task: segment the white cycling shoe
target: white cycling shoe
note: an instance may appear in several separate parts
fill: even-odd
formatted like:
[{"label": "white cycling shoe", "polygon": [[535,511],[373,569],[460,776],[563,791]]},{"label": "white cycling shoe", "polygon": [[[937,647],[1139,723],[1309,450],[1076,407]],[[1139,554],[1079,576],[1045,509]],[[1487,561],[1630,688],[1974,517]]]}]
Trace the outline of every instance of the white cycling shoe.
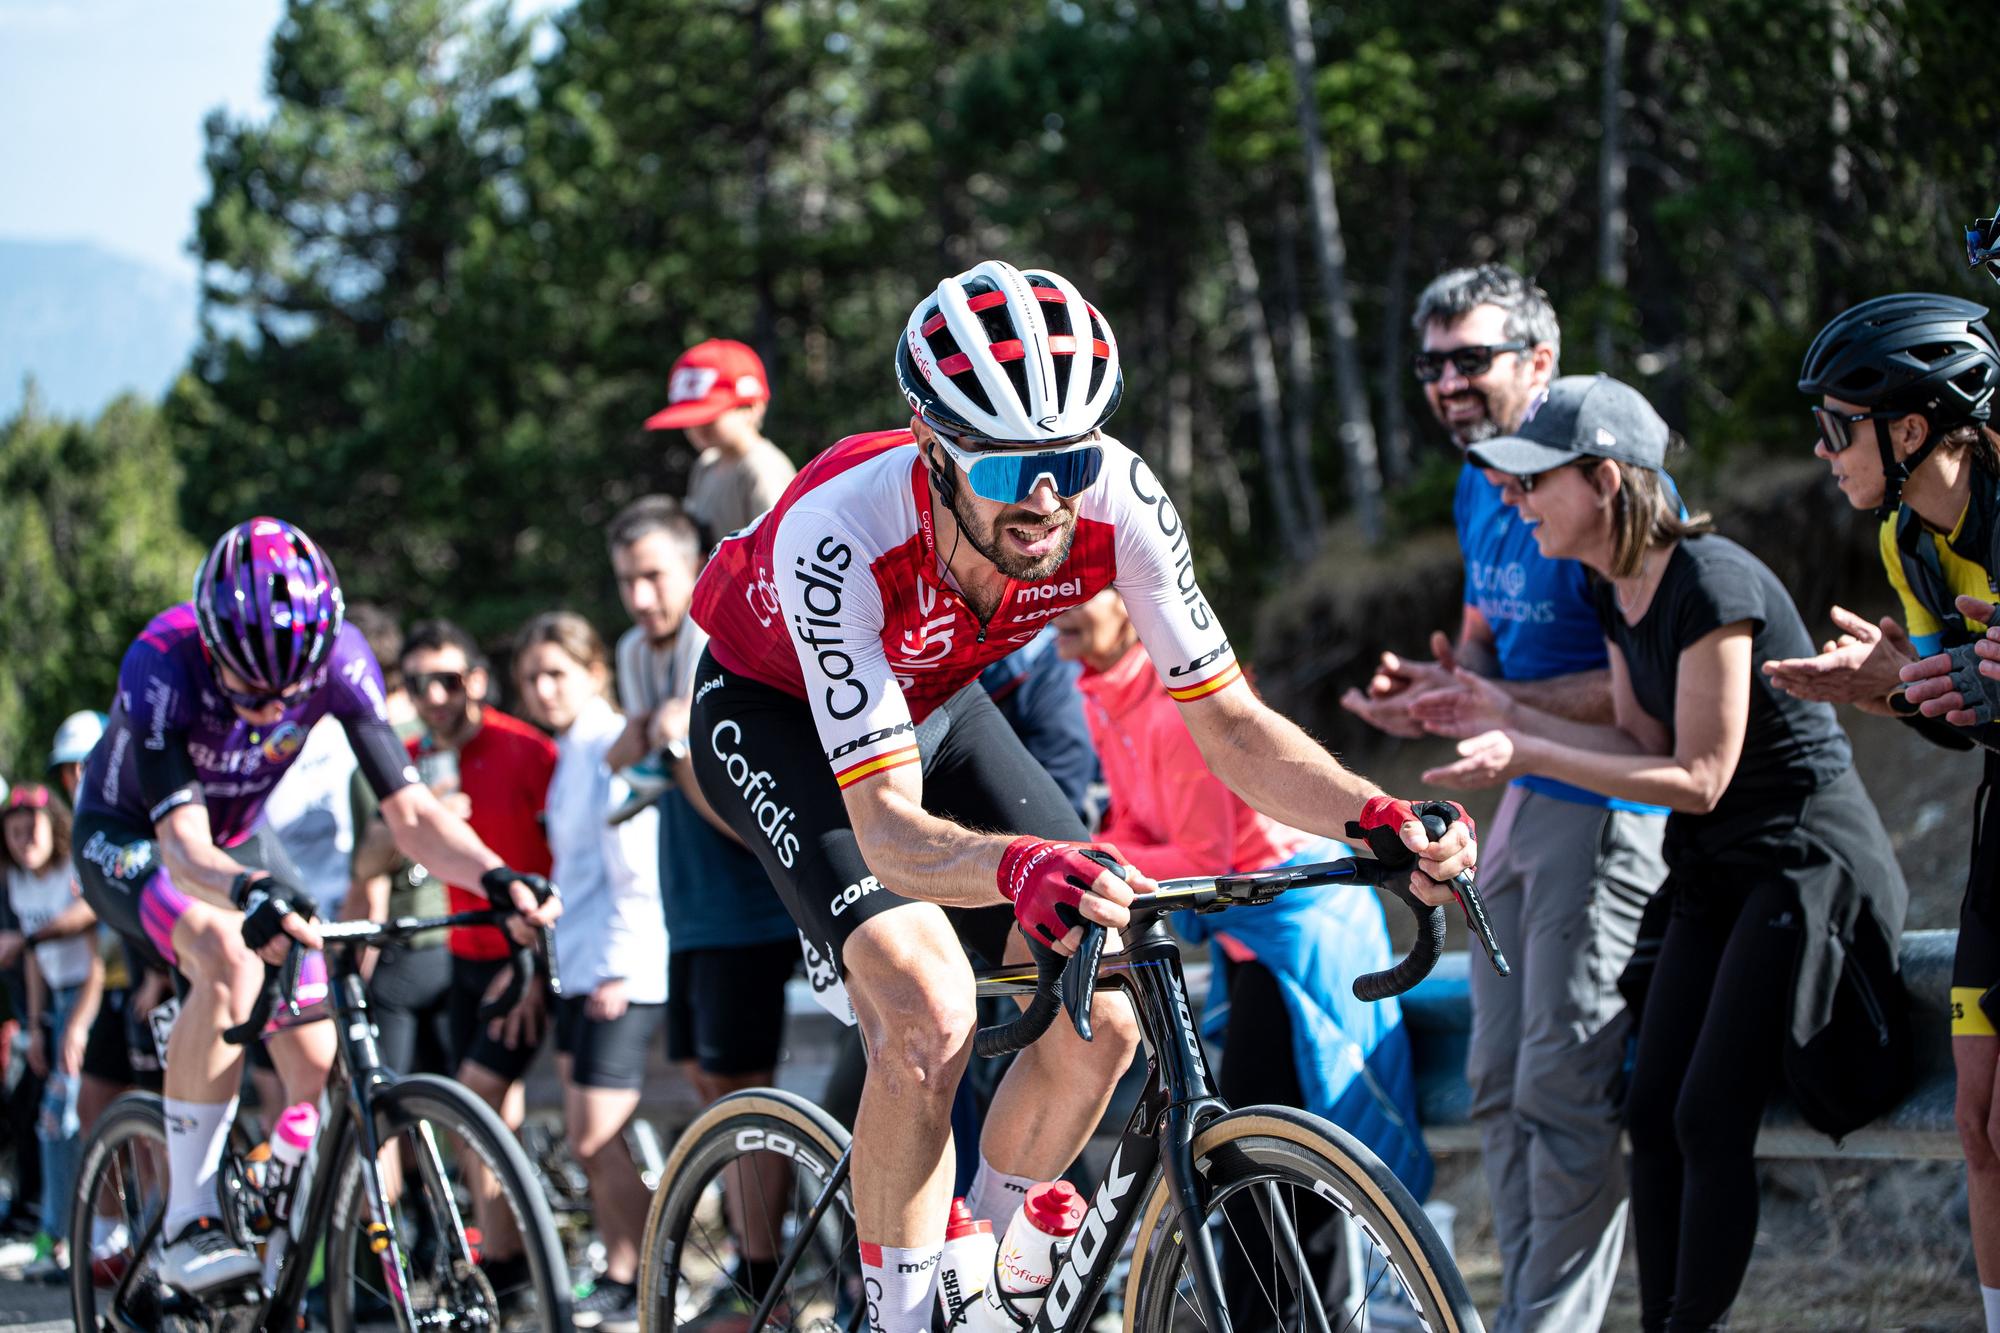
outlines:
[{"label": "white cycling shoe", "polygon": [[200,1218],[190,1223],[161,1248],[158,1273],[167,1284],[189,1295],[199,1295],[225,1287],[261,1282],[262,1265],[255,1255],[236,1243],[218,1218]]}]

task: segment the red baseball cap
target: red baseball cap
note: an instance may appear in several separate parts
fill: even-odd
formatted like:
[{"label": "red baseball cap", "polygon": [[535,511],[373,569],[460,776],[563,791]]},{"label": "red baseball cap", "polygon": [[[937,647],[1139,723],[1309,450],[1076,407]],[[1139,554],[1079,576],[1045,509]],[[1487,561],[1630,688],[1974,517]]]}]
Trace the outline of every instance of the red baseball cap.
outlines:
[{"label": "red baseball cap", "polygon": [[711,339],[686,350],[675,362],[670,373],[669,405],[644,421],[646,430],[681,429],[710,422],[730,409],[769,400],[768,382],[763,362],[749,346],[733,340]]}]

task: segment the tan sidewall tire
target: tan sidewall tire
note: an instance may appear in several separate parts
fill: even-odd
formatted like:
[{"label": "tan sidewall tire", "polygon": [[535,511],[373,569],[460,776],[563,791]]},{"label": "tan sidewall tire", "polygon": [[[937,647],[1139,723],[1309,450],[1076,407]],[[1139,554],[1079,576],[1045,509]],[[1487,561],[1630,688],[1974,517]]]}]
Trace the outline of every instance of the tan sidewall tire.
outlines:
[{"label": "tan sidewall tire", "polygon": [[[1410,1252],[1429,1262],[1425,1247],[1407,1217],[1363,1167],[1324,1130],[1333,1127],[1309,1113],[1276,1107],[1256,1107],[1230,1113],[1211,1122],[1195,1136],[1194,1151],[1197,1160],[1219,1143],[1246,1137],[1280,1139],[1313,1150],[1342,1168],[1356,1194],[1366,1199],[1395,1230],[1397,1240]],[[1158,1330],[1137,1330],[1134,1326],[1150,1244],[1167,1206],[1169,1190],[1164,1173],[1156,1173],[1153,1190],[1141,1213],[1126,1288],[1123,1325],[1125,1333],[1154,1333]],[[1437,1333],[1470,1333],[1449,1301],[1434,1290],[1433,1295],[1446,1320]]]},{"label": "tan sidewall tire", "polygon": [[789,1092],[773,1088],[744,1090],[721,1098],[696,1117],[676,1141],[661,1172],[648,1215],[642,1243],[639,1279],[641,1333],[671,1333],[653,1320],[657,1288],[662,1275],[657,1246],[667,1203],[686,1160],[702,1142],[732,1120],[755,1116],[782,1121],[824,1153],[829,1163],[836,1161],[846,1152],[849,1134],[820,1107]]}]

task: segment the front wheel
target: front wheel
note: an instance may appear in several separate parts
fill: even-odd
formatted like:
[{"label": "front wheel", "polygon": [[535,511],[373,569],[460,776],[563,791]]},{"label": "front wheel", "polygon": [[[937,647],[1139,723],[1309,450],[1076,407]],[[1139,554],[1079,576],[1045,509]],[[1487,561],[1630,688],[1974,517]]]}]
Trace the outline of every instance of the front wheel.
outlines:
[{"label": "front wheel", "polygon": [[[1289,1108],[1264,1106],[1240,1109],[1208,1123],[1196,1136],[1192,1152],[1205,1219],[1204,1237],[1217,1257],[1232,1326],[1241,1333],[1321,1328],[1422,1327],[1438,1333],[1480,1333],[1482,1325],[1458,1271],[1421,1207],[1381,1161],[1343,1130],[1313,1115]],[[1188,1236],[1170,1203],[1169,1188],[1159,1177],[1140,1215],[1125,1302],[1125,1333],[1179,1333],[1207,1328],[1189,1269]]]},{"label": "front wheel", "polygon": [[491,1108],[454,1081],[428,1076],[409,1076],[380,1089],[372,1099],[381,1152],[378,1162],[390,1214],[377,1225],[358,1138],[350,1138],[350,1151],[338,1174],[325,1263],[328,1323],[335,1330],[397,1327],[394,1303],[406,1298],[419,1328],[569,1330],[572,1318],[566,1271],[552,1216],[518,1142]]},{"label": "front wheel", "polygon": [[[828,1194],[848,1145],[848,1133],[820,1107],[777,1089],[755,1089],[720,1098],[689,1126],[668,1156],[648,1220],[639,1269],[641,1328],[644,1333],[666,1333],[672,1329],[744,1328],[768,1290],[779,1289],[763,1333],[834,1333],[857,1326],[861,1297],[851,1192],[844,1181]],[[788,1271],[778,1271],[778,1260],[803,1236],[797,1263]],[[812,1217],[817,1202],[826,1204],[815,1224]]]}]

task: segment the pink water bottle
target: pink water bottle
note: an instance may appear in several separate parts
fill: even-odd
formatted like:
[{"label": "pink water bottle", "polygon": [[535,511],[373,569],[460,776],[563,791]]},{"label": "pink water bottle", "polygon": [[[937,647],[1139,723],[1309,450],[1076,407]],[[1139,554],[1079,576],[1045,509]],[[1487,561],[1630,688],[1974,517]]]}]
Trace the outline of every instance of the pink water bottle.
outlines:
[{"label": "pink water bottle", "polygon": [[319,1115],[316,1105],[311,1102],[302,1102],[289,1107],[280,1115],[270,1140],[270,1164],[266,1178],[266,1197],[272,1201],[274,1216],[281,1221],[287,1218],[294,1179],[318,1129]]},{"label": "pink water bottle", "polygon": [[1058,1251],[1076,1234],[1086,1213],[1086,1201],[1068,1181],[1057,1181],[1033,1186],[1007,1228],[998,1248],[996,1267],[997,1288],[989,1285],[982,1305],[989,1320],[1005,1320],[991,1326],[1010,1329],[1016,1324],[998,1295],[1004,1293],[1022,1314],[1037,1305],[1054,1277]]},{"label": "pink water bottle", "polygon": [[964,1199],[953,1199],[944,1246],[940,1261],[937,1291],[947,1328],[956,1332],[970,1328],[966,1309],[978,1301],[991,1279],[994,1267],[996,1244],[990,1222],[972,1217]]}]

